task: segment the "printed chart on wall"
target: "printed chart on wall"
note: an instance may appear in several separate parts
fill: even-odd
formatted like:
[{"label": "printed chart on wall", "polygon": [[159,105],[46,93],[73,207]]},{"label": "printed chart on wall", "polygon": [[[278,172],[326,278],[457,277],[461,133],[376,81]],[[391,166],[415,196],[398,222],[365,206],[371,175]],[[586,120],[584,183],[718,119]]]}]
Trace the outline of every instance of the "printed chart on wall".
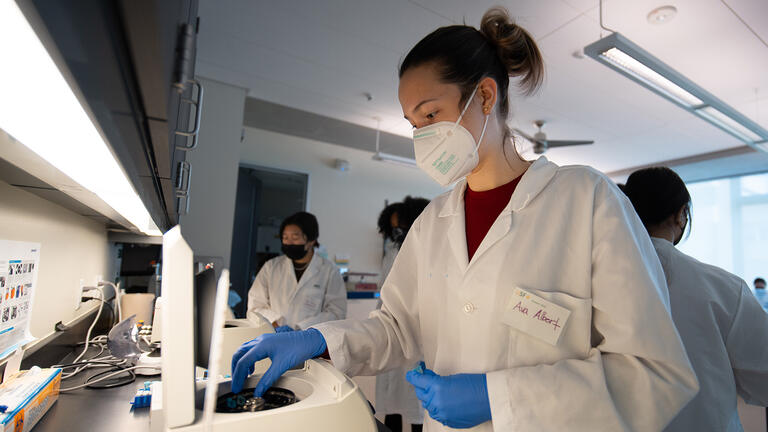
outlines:
[{"label": "printed chart on wall", "polygon": [[29,319],[33,296],[37,281],[37,274],[40,250],[40,244],[14,241],[0,240],[0,360],[12,353],[17,348],[33,339],[29,330]]}]

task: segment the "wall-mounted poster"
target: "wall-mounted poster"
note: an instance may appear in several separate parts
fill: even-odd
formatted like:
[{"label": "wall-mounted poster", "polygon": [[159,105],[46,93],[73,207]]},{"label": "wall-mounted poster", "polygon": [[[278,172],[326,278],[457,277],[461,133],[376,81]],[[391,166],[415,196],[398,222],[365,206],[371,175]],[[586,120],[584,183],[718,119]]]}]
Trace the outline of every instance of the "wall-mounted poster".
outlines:
[{"label": "wall-mounted poster", "polygon": [[15,351],[19,347],[34,339],[29,330],[31,309],[34,292],[36,288],[38,267],[40,251],[40,244],[5,240],[0,240],[0,359],[4,358]]}]

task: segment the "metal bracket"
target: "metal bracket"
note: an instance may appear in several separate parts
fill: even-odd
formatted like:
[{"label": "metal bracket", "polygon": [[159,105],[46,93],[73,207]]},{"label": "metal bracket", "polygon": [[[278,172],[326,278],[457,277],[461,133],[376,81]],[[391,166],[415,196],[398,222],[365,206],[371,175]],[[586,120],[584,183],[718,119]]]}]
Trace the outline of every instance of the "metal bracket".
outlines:
[{"label": "metal bracket", "polygon": [[204,93],[204,89],[200,82],[196,80],[189,80],[198,89],[197,94],[197,101],[190,98],[182,98],[181,101],[189,104],[195,106],[195,120],[192,130],[175,130],[174,133],[181,136],[188,137],[192,136],[192,144],[176,145],[175,148],[184,151],[188,151],[197,147],[201,118]]},{"label": "metal bracket", "polygon": [[[190,191],[191,183],[191,164],[186,161],[180,161],[177,170],[177,177],[175,195],[177,199],[177,214],[181,215],[189,212]],[[186,206],[182,207],[181,202],[183,198]],[[186,181],[185,178],[185,172],[186,174]]]}]

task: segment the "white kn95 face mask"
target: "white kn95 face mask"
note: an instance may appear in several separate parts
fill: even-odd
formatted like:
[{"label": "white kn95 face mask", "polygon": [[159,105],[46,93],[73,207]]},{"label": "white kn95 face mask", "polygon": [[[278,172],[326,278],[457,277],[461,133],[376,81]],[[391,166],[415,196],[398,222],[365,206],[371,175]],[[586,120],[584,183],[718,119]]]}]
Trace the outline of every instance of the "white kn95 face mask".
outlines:
[{"label": "white kn95 face mask", "polygon": [[444,121],[433,124],[414,130],[413,134],[415,158],[419,168],[425,172],[435,181],[442,186],[447,186],[468,175],[479,163],[478,149],[485,133],[490,114],[486,114],[481,134],[477,144],[472,135],[467,129],[460,125],[461,120],[466,112],[479,86],[473,90],[456,122]]}]

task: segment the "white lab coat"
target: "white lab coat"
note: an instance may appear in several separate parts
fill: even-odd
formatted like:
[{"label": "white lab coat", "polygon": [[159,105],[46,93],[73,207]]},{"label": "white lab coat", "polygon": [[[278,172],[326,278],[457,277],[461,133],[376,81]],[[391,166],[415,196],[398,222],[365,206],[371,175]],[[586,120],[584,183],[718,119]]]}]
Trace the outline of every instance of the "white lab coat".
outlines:
[{"label": "white lab coat", "polygon": [[737,394],[743,397],[747,402],[762,406],[768,405],[768,316],[758,303],[743,280],[719,268],[699,262],[676,249],[672,243],[664,239],[652,238],[666,276],[670,295],[671,312],[699,381],[701,391],[679,414],[665,430],[669,432],[743,431],[737,408]]},{"label": "white lab coat", "polygon": [[[492,421],[471,429],[477,431],[660,431],[697,392],[697,382],[669,313],[667,291],[662,268],[647,234],[628,200],[607,177],[588,167],[559,167],[542,156],[527,169],[509,202],[490,229],[472,259],[468,263],[464,213],[464,181],[431,202],[411,228],[382,290],[383,307],[364,321],[349,320],[313,326],[323,333],[334,365],[350,375],[373,375],[423,357],[427,366],[439,374],[486,373]],[[556,347],[503,324],[501,318],[515,287],[523,288],[572,311]],[[426,431],[451,430],[425,415]]]},{"label": "white lab coat", "polygon": [[247,317],[252,320],[258,320],[253,313],[259,313],[270,322],[276,322],[280,325],[285,325],[298,329],[305,329],[315,324],[327,321],[340,320],[346,318],[347,303],[346,290],[338,268],[330,261],[315,253],[298,283],[295,274],[293,264],[287,256],[282,255],[267,261],[259,272],[249,291]]},{"label": "white lab coat", "polygon": [[[406,367],[399,367],[376,375],[375,400],[376,413],[381,415],[396,414],[402,415],[404,422],[415,424],[422,424],[424,412],[412,385],[406,381],[405,376],[408,370],[417,364],[413,364]],[[382,261],[382,270],[385,278],[389,273],[399,250],[398,245],[387,238],[384,248],[384,255]]]}]

